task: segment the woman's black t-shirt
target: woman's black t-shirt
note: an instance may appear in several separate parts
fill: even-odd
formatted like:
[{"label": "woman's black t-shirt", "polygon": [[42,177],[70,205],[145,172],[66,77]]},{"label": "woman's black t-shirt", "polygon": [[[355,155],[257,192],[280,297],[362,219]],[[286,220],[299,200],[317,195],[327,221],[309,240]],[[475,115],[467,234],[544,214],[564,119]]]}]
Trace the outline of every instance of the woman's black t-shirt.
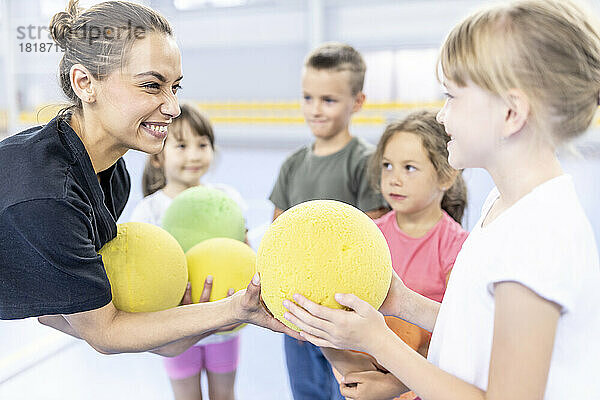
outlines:
[{"label": "woman's black t-shirt", "polygon": [[124,209],[130,190],[130,180],[123,158],[97,176],[83,143],[64,118],[57,117],[44,126],[32,128],[0,141],[0,319],[14,319],[53,314],[68,314],[96,309],[109,303],[112,297],[109,283],[99,251],[102,246],[117,235],[116,221]]}]

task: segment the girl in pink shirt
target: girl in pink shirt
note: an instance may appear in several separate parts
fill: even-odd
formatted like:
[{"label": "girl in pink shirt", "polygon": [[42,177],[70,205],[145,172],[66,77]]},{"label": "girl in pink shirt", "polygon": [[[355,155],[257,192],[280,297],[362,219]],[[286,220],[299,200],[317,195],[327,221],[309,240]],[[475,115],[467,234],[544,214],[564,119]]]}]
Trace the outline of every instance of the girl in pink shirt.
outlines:
[{"label": "girl in pink shirt", "polygon": [[[446,134],[443,126],[436,121],[436,112],[419,111],[411,114],[401,121],[392,123],[385,130],[371,159],[370,168],[372,182],[382,193],[392,210],[375,221],[386,238],[391,253],[393,268],[407,287],[437,302],[442,301],[448,279],[456,257],[468,234],[460,225],[467,200],[465,184],[460,172],[452,168],[448,162],[447,143],[450,139]],[[341,388],[342,395],[362,398],[359,393],[369,393],[368,399],[387,399],[399,395],[404,387],[395,377],[362,355],[328,349],[324,353],[336,369],[345,376]],[[426,356],[431,333],[394,317],[385,317],[388,325],[408,344]],[[413,400],[414,395],[410,392],[401,397]]]},{"label": "girl in pink shirt", "polygon": [[460,172],[452,168],[448,162],[448,151],[446,145],[450,139],[442,125],[438,123],[434,112],[422,111],[411,114],[402,121],[388,125],[370,162],[371,178],[374,185],[379,188],[392,210],[375,221],[385,236],[391,253],[393,268],[409,288],[433,300],[441,302],[449,275],[457,255],[468,234],[460,225],[467,199],[465,184]]}]

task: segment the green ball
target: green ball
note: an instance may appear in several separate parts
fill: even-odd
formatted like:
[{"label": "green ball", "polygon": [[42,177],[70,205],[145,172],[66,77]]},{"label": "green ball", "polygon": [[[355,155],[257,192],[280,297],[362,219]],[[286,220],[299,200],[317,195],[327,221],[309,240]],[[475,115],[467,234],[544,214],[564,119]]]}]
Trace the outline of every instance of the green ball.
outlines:
[{"label": "green ball", "polygon": [[185,190],[176,197],[164,214],[162,224],[164,229],[172,235],[179,243],[185,252],[197,244],[205,240],[218,237],[229,238],[244,241],[245,237],[245,221],[240,208],[237,203],[220,190],[199,186]]}]

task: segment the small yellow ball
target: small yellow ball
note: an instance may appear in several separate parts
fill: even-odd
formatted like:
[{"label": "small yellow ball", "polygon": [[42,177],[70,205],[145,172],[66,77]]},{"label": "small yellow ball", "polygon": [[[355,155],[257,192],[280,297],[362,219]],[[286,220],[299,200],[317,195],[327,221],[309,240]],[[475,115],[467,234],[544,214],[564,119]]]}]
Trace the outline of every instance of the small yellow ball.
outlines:
[{"label": "small yellow ball", "polygon": [[236,291],[245,289],[251,280],[255,272],[256,255],[252,248],[240,241],[228,238],[214,238],[205,240],[191,248],[186,254],[189,276],[192,288],[192,301],[195,303],[199,301],[204,285],[205,280],[208,275],[213,276],[213,285],[209,301],[221,300],[227,296],[228,289],[232,288]]},{"label": "small yellow ball", "polygon": [[302,203],[289,209],[278,217],[264,235],[258,250],[256,267],[261,276],[261,290],[263,301],[274,316],[290,328],[299,330],[282,316],[286,310],[282,304],[284,298],[293,301],[292,294],[299,293],[319,304],[334,308],[343,308],[334,298],[335,293],[353,293],[376,308],[380,307],[386,296],[391,282],[392,270],[391,257],[385,238],[374,222],[364,213],[348,204],[331,200],[316,200]]},{"label": "small yellow ball", "polygon": [[101,256],[111,285],[113,301],[116,308],[128,312],[147,312],[158,311],[174,307],[180,303],[186,288],[188,275],[185,255],[180,245],[168,232],[156,226],[145,223],[130,222],[118,225],[118,232],[116,237],[105,245],[99,252]]},{"label": "small yellow ball", "polygon": [[[255,273],[256,254],[252,248],[238,240],[227,238],[214,238],[203,241],[191,248],[186,254],[189,276],[192,288],[192,302],[197,303],[201,296],[206,278],[210,274],[213,278],[213,282],[211,294],[209,301],[216,301],[225,298],[229,289],[232,288],[236,291],[245,289]],[[246,325],[243,324],[233,330],[235,332]],[[220,334],[229,332],[217,332]]]}]

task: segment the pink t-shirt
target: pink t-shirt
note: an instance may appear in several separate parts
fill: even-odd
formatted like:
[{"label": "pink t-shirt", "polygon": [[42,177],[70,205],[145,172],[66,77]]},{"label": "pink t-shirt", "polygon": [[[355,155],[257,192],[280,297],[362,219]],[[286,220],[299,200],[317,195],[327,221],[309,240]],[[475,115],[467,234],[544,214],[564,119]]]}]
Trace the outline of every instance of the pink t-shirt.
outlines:
[{"label": "pink t-shirt", "polygon": [[396,221],[395,211],[391,211],[375,221],[385,237],[391,253],[393,268],[408,288],[441,303],[445,291],[447,274],[452,269],[457,255],[467,237],[468,233],[445,212],[439,222],[423,236],[419,238],[410,237],[400,230]]}]

